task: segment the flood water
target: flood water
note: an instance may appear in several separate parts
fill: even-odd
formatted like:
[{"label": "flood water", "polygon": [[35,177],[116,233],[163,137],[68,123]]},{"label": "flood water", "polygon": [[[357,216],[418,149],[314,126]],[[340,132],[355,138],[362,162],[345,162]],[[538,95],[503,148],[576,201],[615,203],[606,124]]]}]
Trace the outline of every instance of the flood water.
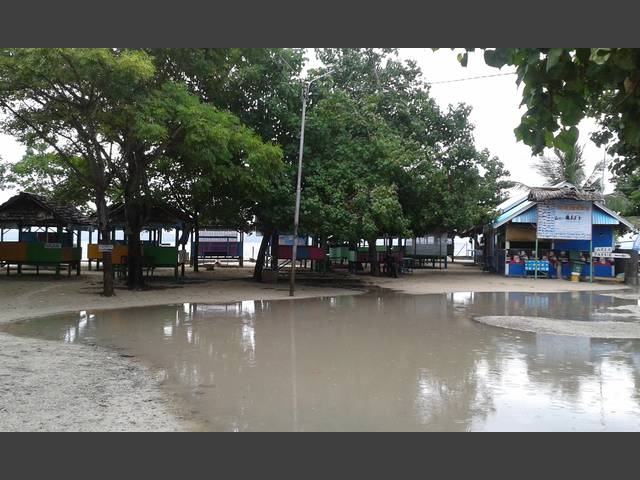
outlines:
[{"label": "flood water", "polygon": [[[519,332],[483,325],[472,320],[473,315],[532,315],[590,321],[622,318],[608,315],[639,305],[637,301],[584,292],[555,294],[500,293],[461,293],[421,296],[381,293],[304,300],[248,301],[225,305],[186,304],[61,315],[22,322],[3,327],[9,333],[77,343],[95,343],[135,357],[160,373],[164,388],[177,395],[186,410],[193,414],[205,430],[244,431],[317,431],[640,430],[640,341],[606,340]],[[630,313],[625,321],[640,321]]]}]

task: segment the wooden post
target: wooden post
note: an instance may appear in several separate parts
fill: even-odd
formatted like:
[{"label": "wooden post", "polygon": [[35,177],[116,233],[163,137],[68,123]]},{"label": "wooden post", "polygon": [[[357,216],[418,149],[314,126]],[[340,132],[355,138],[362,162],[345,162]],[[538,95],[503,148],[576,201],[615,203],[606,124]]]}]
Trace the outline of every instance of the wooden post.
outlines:
[{"label": "wooden post", "polygon": [[593,283],[593,241],[591,238],[590,243],[590,250],[589,254],[590,260],[589,258],[590,266],[590,282]]},{"label": "wooden post", "polygon": [[[77,262],[76,270],[77,275],[80,275],[81,271],[82,251],[83,250],[80,250],[80,257],[78,261]],[[77,234],[77,247],[81,249],[82,247],[81,244],[81,231],[82,230],[78,229]]]},{"label": "wooden post", "polygon": [[624,269],[625,275],[625,283],[631,285],[638,285],[639,256],[638,252],[635,250],[629,250],[630,258],[625,260],[625,265]]},{"label": "wooden post", "polygon": [[[91,244],[92,244],[92,230],[89,230],[89,234],[88,243]],[[92,268],[92,262],[90,258],[88,258],[88,268],[90,272]]]},{"label": "wooden post", "polygon": [[534,273],[534,279],[537,279],[537,275],[538,257],[538,238],[536,234],[535,250],[535,254]]}]

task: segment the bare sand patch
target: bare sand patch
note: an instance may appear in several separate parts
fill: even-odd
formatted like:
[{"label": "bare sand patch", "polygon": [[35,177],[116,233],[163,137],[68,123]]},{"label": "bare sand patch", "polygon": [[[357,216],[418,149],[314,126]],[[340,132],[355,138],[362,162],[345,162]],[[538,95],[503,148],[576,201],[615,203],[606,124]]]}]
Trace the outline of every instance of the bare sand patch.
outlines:
[{"label": "bare sand patch", "polygon": [[478,316],[472,318],[478,322],[491,326],[522,331],[556,335],[579,336],[595,338],[624,339],[640,339],[640,323],[605,321],[595,322],[523,316]]},{"label": "bare sand patch", "polygon": [[482,271],[476,266],[459,263],[449,264],[448,269],[415,269],[413,274],[404,275],[397,279],[386,277],[361,277],[366,283],[377,286],[411,294],[446,293],[467,291],[472,292],[547,292],[588,291],[601,291],[624,290],[628,288],[626,285],[617,283],[607,283],[571,282],[566,280],[507,277]]},{"label": "bare sand patch", "polygon": [[167,431],[188,430],[195,427],[186,416],[175,409],[165,393],[161,392],[154,374],[138,363],[101,348],[17,337],[0,333],[0,431]]}]

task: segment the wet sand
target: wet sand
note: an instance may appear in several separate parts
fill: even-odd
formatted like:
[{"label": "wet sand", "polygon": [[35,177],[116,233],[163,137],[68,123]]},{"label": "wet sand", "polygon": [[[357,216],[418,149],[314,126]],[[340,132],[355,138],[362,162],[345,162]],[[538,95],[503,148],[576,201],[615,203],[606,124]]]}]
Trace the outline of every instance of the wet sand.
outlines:
[{"label": "wet sand", "polygon": [[183,411],[178,411],[167,392],[160,390],[156,375],[138,362],[132,361],[104,348],[84,345],[71,345],[58,342],[16,337],[0,332],[0,431],[176,431],[196,428],[194,424]]},{"label": "wet sand", "polygon": [[482,271],[477,267],[469,264],[459,263],[453,263],[446,269],[416,269],[413,274],[404,275],[397,279],[386,277],[375,277],[361,276],[363,280],[369,284],[411,294],[463,292],[555,292],[624,290],[628,287],[623,284],[612,282],[573,282],[565,280],[507,277]]},{"label": "wet sand", "polygon": [[[56,281],[51,275],[37,276],[25,273],[22,277],[0,275],[0,323],[30,317],[90,309],[102,309],[159,305],[188,302],[215,303],[249,300],[288,298],[288,286],[285,279],[277,284],[260,284],[250,280],[252,267],[243,268],[219,268],[214,271],[189,272],[184,283],[174,283],[166,269],[151,285],[156,287],[146,291],[136,292],[119,287],[114,298],[101,297],[101,272],[84,271],[80,277],[63,277]],[[386,277],[371,277],[367,275],[346,275],[344,270],[338,270],[335,276],[311,283],[307,282],[299,284],[296,291],[297,298],[352,294],[364,291],[368,287],[378,287],[411,294],[466,292],[549,292],[626,290],[626,285],[605,283],[571,282],[563,280],[513,278],[482,272],[477,267],[454,263],[446,270],[428,269],[414,270],[414,274],[405,275],[397,279]]]},{"label": "wet sand", "polygon": [[640,323],[634,323],[607,321],[590,322],[579,320],[558,319],[538,317],[510,316],[478,316],[473,319],[483,324],[507,329],[545,334],[611,339],[640,339]]}]

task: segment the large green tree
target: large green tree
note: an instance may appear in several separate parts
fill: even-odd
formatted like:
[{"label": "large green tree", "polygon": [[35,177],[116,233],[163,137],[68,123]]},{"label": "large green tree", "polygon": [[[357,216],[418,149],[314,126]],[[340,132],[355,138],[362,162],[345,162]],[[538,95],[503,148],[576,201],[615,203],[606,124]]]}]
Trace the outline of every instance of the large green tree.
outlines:
[{"label": "large green tree", "polygon": [[[104,128],[119,117],[118,111],[134,108],[122,102],[131,91],[142,90],[154,72],[152,66],[141,52],[128,51],[122,52],[106,49],[3,49],[0,53],[0,107],[5,115],[2,121],[2,129],[29,146],[44,145],[58,157],[59,163],[86,185],[91,193],[97,208],[99,225],[104,243],[109,241],[107,210],[107,192],[114,178],[113,159],[113,141],[108,137],[118,124]],[[108,296],[113,295],[113,278],[110,253],[105,253],[104,259],[103,293]],[[78,169],[77,160],[82,159],[83,166]]]},{"label": "large green tree", "polygon": [[318,86],[310,110],[307,146],[305,150],[305,177],[302,222],[310,231],[322,232],[340,241],[365,238],[372,244],[381,236],[421,235],[435,231],[460,232],[486,221],[502,198],[503,177],[506,173],[498,159],[475,147],[469,107],[460,104],[443,112],[430,97],[428,87],[421,81],[421,73],[414,63],[400,61],[393,49],[326,49],[318,51],[318,56],[326,66],[315,74],[331,70],[332,74]]},{"label": "large green tree", "polygon": [[[149,187],[150,176],[156,163],[178,152],[180,145],[189,144],[189,139],[196,139],[202,144],[208,142],[211,149],[219,148],[238,136],[237,123],[230,114],[220,112],[189,91],[184,82],[169,78],[157,68],[158,61],[150,52],[124,49],[5,49],[0,56],[0,107],[8,114],[3,124],[4,130],[16,136],[28,145],[45,144],[67,170],[69,176],[75,174],[91,192],[95,199],[103,241],[109,241],[109,235],[106,203],[108,191],[116,187],[122,194],[125,204],[129,245],[129,287],[138,288],[143,285],[140,232],[144,222],[145,203],[152,197]],[[113,293],[108,254],[105,259],[105,294]],[[257,143],[246,142],[240,159],[248,159]]]},{"label": "large green tree", "polygon": [[424,83],[421,71],[414,62],[399,60],[396,49],[326,49],[318,51],[318,56],[334,71],[332,87],[344,89],[351,97],[367,99],[375,105],[375,111],[403,141],[410,153],[401,169],[397,169],[394,180],[398,187],[400,200],[411,230],[416,235],[422,235],[430,231],[460,232],[483,222],[502,198],[503,187],[507,186],[502,178],[507,174],[500,161],[485,151],[476,148],[473,133],[474,127],[469,118],[472,109],[464,104],[451,105],[445,110],[440,108],[430,94],[428,85]]},{"label": "large green tree", "polygon": [[279,145],[283,153],[283,168],[273,172],[269,182],[251,211],[254,226],[264,235],[257,259],[253,277],[260,279],[268,241],[272,233],[279,231],[290,231],[293,217],[295,166],[297,158],[301,100],[300,72],[304,63],[304,51],[300,49],[205,48],[197,49],[164,49],[153,51],[158,70],[169,79],[184,81],[192,93],[199,96],[202,101],[231,112],[261,137],[263,141]]}]

